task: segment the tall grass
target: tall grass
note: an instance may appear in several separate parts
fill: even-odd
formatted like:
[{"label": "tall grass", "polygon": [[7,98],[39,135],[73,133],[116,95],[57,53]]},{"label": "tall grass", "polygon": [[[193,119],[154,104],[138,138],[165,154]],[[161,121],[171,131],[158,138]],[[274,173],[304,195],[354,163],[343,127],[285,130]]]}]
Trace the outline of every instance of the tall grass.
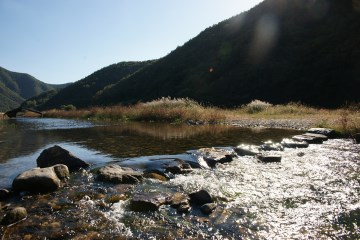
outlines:
[{"label": "tall grass", "polygon": [[121,121],[173,122],[180,123],[190,120],[211,123],[221,123],[235,120],[252,119],[279,119],[308,120],[312,122],[314,127],[324,127],[333,128],[340,132],[347,134],[351,134],[360,131],[360,105],[354,105],[338,109],[323,109],[306,106],[300,103],[290,103],[283,105],[276,105],[258,100],[255,100],[238,108],[232,109],[223,109],[215,107],[204,106],[193,100],[186,98],[173,98],[166,97],[149,102],[136,104],[131,106],[121,106],[121,105],[106,107],[94,107],[86,109],[75,110],[75,109],[52,110],[45,112],[45,117],[51,117],[72,118],[98,120]]},{"label": "tall grass", "polygon": [[51,117],[74,118],[83,118],[95,120],[131,121],[153,121],[176,122],[184,122],[189,120],[202,121],[210,123],[216,123],[226,121],[226,116],[223,110],[213,107],[205,107],[190,99],[184,98],[174,99],[167,97],[144,103],[139,103],[132,106],[122,106],[120,105],[108,107],[95,107],[87,109],[75,110],[51,110],[46,112],[44,116]]}]

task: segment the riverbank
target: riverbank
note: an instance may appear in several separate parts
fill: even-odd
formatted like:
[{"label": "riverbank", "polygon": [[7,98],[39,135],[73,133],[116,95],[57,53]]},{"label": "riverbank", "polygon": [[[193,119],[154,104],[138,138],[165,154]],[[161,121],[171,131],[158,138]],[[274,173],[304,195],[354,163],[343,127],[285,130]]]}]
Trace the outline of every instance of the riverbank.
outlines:
[{"label": "riverbank", "polygon": [[255,100],[248,104],[232,109],[227,109],[216,107],[204,106],[190,99],[179,99],[164,98],[145,103],[141,103],[131,106],[94,107],[86,109],[77,109],[73,107],[64,106],[63,110],[54,109],[45,112],[44,117],[61,118],[84,119],[98,121],[119,121],[123,122],[130,121],[160,122],[202,124],[206,123],[211,124],[218,123],[235,125],[243,127],[257,127],[276,128],[305,129],[311,127],[320,127],[331,128],[342,134],[348,135],[352,135],[360,131],[360,108],[359,104],[337,109],[324,109],[310,107],[297,103],[291,103],[284,105],[275,105],[257,100]]}]

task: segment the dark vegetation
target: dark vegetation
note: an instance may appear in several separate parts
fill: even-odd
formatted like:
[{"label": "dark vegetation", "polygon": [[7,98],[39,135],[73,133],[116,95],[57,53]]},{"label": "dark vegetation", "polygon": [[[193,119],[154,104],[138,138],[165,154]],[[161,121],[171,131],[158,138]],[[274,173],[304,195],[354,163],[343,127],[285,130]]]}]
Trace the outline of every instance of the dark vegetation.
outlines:
[{"label": "dark vegetation", "polygon": [[360,13],[354,10],[351,0],[267,0],[245,13],[241,14],[207,29],[183,46],[178,48],[168,55],[130,77],[105,90],[97,99],[97,104],[133,103],[140,101],[149,101],[163,96],[180,97],[188,97],[204,103],[209,103],[219,106],[238,106],[254,99],[260,99],[274,103],[301,102],[314,106],[337,107],[347,102],[358,102],[360,98],[360,50],[359,46],[360,40]]},{"label": "dark vegetation", "polygon": [[[106,67],[98,71],[55,94],[50,92],[26,102],[42,110],[70,106],[77,109],[89,107],[121,104],[125,105],[151,101],[162,97],[183,98],[190,98],[202,104],[224,107],[235,107],[251,102],[254,98],[275,104],[285,104],[291,102],[300,102],[307,105],[318,107],[335,108],[360,101],[360,46],[360,11],[353,0],[266,0],[249,11],[224,21],[205,30],[185,44],[159,60],[143,62],[123,62]],[[8,101],[19,101],[13,96],[9,95]]]},{"label": "dark vegetation", "polygon": [[87,107],[92,105],[94,97],[102,92],[105,87],[110,87],[111,85],[132,74],[146,66],[152,63],[152,61],[147,61],[143,62],[122,62],[117,64],[113,64],[109,66],[97,71],[81,80],[59,91],[55,94],[52,92],[46,93],[25,102],[26,105],[32,105],[34,101],[38,104],[35,104],[38,109],[60,108],[63,106],[74,106],[77,108]]},{"label": "dark vegetation", "polygon": [[44,83],[33,77],[27,74],[22,73],[12,72],[0,67],[0,111],[6,111],[17,107],[26,99],[30,98],[34,96],[50,90],[54,90],[60,87],[64,87],[67,85],[51,85]]}]

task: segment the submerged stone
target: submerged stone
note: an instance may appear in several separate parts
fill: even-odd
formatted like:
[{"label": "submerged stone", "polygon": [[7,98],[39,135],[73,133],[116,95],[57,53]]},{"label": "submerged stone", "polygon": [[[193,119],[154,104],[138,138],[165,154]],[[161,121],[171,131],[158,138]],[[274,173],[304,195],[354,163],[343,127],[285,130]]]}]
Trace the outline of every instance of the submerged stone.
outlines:
[{"label": "submerged stone", "polygon": [[0,201],[1,201],[5,200],[11,196],[11,192],[9,190],[5,189],[0,189]]},{"label": "submerged stone", "polygon": [[122,167],[118,165],[112,164],[114,165],[110,165],[100,168],[97,173],[98,173],[97,179],[101,181],[114,183],[129,184],[135,184],[140,182],[143,178],[143,173],[139,171],[137,171],[127,167]]},{"label": "submerged stone", "polygon": [[26,218],[27,216],[27,212],[25,208],[21,207],[15,207],[6,213],[4,217],[1,221],[1,225],[8,225],[13,224],[22,220]]},{"label": "submerged stone", "polygon": [[49,167],[59,164],[63,164],[67,166],[68,167],[70,171],[76,171],[80,169],[81,168],[86,168],[90,166],[89,164],[73,155],[73,154],[57,145],[54,146],[44,150],[37,159],[37,165],[42,168]]},{"label": "submerged stone", "polygon": [[200,209],[203,213],[208,215],[210,214],[216,209],[217,205],[214,203],[207,203],[209,204],[205,204],[200,207]]},{"label": "submerged stone", "polygon": [[180,159],[176,159],[172,161],[163,165],[165,172],[169,172],[173,174],[184,174],[188,173],[192,171],[190,164]]},{"label": "submerged stone", "polygon": [[130,204],[130,208],[134,211],[140,212],[149,211],[154,211],[158,210],[160,206],[166,204],[167,200],[167,196],[163,194],[159,193],[136,193],[131,200]]}]

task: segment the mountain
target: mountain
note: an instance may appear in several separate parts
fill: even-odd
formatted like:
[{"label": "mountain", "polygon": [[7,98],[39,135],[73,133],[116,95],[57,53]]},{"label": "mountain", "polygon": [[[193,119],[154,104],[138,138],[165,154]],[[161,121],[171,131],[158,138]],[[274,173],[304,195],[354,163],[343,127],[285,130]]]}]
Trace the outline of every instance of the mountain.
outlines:
[{"label": "mountain", "polygon": [[0,68],[0,111],[6,111],[19,106],[24,100],[47,91],[61,87],[65,86],[67,85],[50,85],[42,82],[30,75],[29,74],[13,72],[1,67]]},{"label": "mountain", "polygon": [[94,97],[102,92],[103,88],[108,87],[124,78],[128,77],[153,62],[154,61],[145,61],[143,62],[123,62],[111,65],[101,69],[63,89],[57,92],[52,91],[30,99],[23,104],[25,106],[34,106],[40,109],[46,109],[59,107],[63,105],[73,105],[79,108],[87,107],[92,105]]},{"label": "mountain", "polygon": [[185,44],[164,57],[97,93],[96,98],[90,103],[104,105],[122,103],[132,103],[151,100],[164,96],[179,97],[189,97],[201,102],[222,106],[237,106],[255,99],[259,99],[273,103],[284,103],[292,101],[298,101],[315,106],[336,107],[348,102],[360,101],[360,33],[360,15],[357,0],[266,0],[254,8],[211,27],[205,30]]}]

